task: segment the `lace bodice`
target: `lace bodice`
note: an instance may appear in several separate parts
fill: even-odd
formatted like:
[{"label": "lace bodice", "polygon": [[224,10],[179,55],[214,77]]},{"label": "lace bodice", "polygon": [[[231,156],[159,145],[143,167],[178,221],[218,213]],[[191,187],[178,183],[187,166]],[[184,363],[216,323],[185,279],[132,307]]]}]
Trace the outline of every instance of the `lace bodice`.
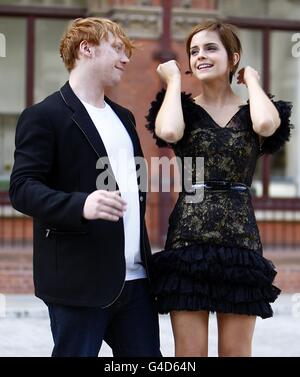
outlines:
[{"label": "lace bodice", "polygon": [[[175,144],[169,144],[158,138],[155,132],[155,120],[162,103],[165,94],[164,90],[159,92],[149,111],[147,128],[152,132],[158,146],[173,148],[175,155],[181,158],[192,157],[193,163],[190,171],[185,173],[191,176],[193,182],[197,182],[195,157],[204,157],[204,180],[214,181],[219,180],[243,183],[250,187],[253,179],[257,159],[265,153],[272,153],[280,149],[290,136],[291,125],[289,120],[292,106],[289,102],[279,101],[274,103],[279,112],[281,120],[280,126],[272,136],[260,140],[259,136],[254,132],[251,121],[249,104],[241,106],[225,127],[220,127],[204,109],[195,103],[189,94],[182,93],[182,105],[185,124],[185,130],[182,139]],[[262,248],[251,200],[250,192],[212,192],[206,191],[203,201],[197,204],[187,204],[185,192],[181,193],[169,220],[169,230],[166,244],[166,248],[187,246],[194,243],[210,244],[228,246],[235,246],[261,252]],[[183,168],[190,169],[182,163]]]}]

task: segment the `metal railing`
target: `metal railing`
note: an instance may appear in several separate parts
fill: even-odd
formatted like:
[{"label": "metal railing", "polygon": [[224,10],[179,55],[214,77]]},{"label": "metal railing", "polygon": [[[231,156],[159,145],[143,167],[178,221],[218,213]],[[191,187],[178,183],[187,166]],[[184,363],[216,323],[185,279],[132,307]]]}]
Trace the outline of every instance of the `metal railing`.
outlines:
[{"label": "metal railing", "polygon": [[253,200],[256,216],[259,226],[262,242],[265,248],[284,250],[300,249],[300,199],[298,198],[288,199],[256,198]]},{"label": "metal railing", "polygon": [[0,246],[24,246],[32,243],[32,220],[28,217],[21,214],[12,207],[9,197],[8,192],[4,191],[0,191]]},{"label": "metal railing", "polygon": [[[262,241],[264,247],[274,250],[278,249],[283,250],[291,250],[300,249],[300,199],[287,199],[255,198],[254,203],[255,211]],[[21,214],[12,208],[9,197],[8,192],[4,191],[0,191],[0,245],[29,245],[32,241],[32,219]],[[149,233],[153,244],[158,245],[162,245],[162,234],[167,230],[160,227],[162,210],[166,213],[170,213],[169,209],[171,202],[170,200],[165,204],[168,208],[163,209],[159,203],[154,200],[149,200],[148,216],[151,219],[148,222]],[[165,226],[167,227],[167,220],[164,219]]]},{"label": "metal railing", "polygon": [[[253,204],[255,209],[255,213],[263,246],[265,250],[276,251],[300,251],[300,198],[291,199],[265,198],[253,198]],[[159,249],[163,247],[166,237],[168,225],[168,217],[171,212],[176,200],[169,195],[161,202],[149,194],[150,204],[147,210],[147,220],[148,230],[152,243]]]}]

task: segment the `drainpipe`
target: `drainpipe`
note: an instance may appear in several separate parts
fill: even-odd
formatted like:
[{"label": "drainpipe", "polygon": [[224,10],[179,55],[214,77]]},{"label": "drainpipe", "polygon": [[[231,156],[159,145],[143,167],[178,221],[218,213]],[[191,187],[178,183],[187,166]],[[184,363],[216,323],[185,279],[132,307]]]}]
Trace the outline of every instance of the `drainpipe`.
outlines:
[{"label": "drainpipe", "polygon": [[[163,31],[160,42],[160,49],[153,55],[154,59],[161,63],[171,60],[176,59],[176,54],[172,51],[171,42],[171,24],[172,0],[161,0],[161,5],[163,13]],[[159,182],[158,205],[158,223],[157,225],[159,230],[158,243],[163,246],[166,237],[168,225],[168,220],[171,209],[172,203],[172,199],[171,192],[162,192],[162,181],[164,178],[161,171],[161,167],[158,173],[160,178]],[[171,158],[173,153],[168,149],[163,149],[159,148],[159,158],[166,156],[166,157]],[[172,189],[174,180],[171,177],[172,183],[168,186]],[[161,86],[163,85],[161,82]]]}]

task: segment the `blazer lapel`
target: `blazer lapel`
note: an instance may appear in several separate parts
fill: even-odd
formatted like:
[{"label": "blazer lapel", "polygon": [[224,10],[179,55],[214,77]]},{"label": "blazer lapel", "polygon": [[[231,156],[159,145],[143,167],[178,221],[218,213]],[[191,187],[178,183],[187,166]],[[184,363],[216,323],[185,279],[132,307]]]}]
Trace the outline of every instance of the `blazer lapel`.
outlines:
[{"label": "blazer lapel", "polygon": [[[61,88],[60,93],[64,101],[68,107],[72,109],[73,113],[72,118],[74,122],[80,129],[86,138],[92,148],[93,148],[99,159],[104,157],[108,158],[107,151],[103,142],[96,128],[84,106],[79,99],[75,94],[69,84],[69,81]],[[103,169],[107,169],[109,174],[110,174],[116,182],[116,180],[114,175],[110,163],[109,166],[103,166]]]},{"label": "blazer lapel", "polygon": [[[96,128],[84,106],[75,94],[69,84],[69,81],[61,88],[60,93],[65,103],[73,112],[72,118],[74,122],[80,129],[99,158],[108,156],[105,146]],[[112,101],[105,96],[105,100],[111,107],[117,115],[126,129],[133,144],[134,156],[144,157],[136,130],[134,122],[131,118],[129,112],[125,109]],[[103,169],[107,169],[109,174],[110,174],[116,182],[110,163],[109,166],[103,167]],[[141,194],[145,197],[145,191]]]},{"label": "blazer lapel", "polygon": [[[73,110],[73,114],[72,118],[77,125],[82,131],[92,147],[99,157],[107,156],[107,152],[103,142],[97,130],[84,106],[72,90],[68,82],[61,88],[60,93],[67,106]],[[132,141],[134,150],[134,156],[143,156],[140,144],[133,120],[131,119],[129,114],[126,110],[109,99],[110,98],[105,97],[105,101],[110,105],[119,118],[126,129]]]}]

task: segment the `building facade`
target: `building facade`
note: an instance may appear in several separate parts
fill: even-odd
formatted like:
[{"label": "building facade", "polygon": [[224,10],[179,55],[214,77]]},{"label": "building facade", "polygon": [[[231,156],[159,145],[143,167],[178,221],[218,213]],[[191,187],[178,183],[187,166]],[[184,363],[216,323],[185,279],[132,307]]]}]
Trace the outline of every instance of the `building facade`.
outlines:
[{"label": "building facade", "polygon": [[[266,91],[274,94],[275,98],[291,101],[294,105],[292,121],[296,126],[300,124],[300,68],[300,0],[175,0],[171,1],[149,0],[14,0],[10,1],[0,0],[0,142],[0,191],[2,191],[1,228],[0,238],[5,241],[15,238],[30,239],[31,235],[21,216],[11,209],[6,194],[13,158],[15,126],[20,113],[25,107],[38,102],[64,84],[68,76],[59,56],[58,47],[61,36],[69,20],[79,17],[92,16],[108,17],[122,24],[130,37],[136,41],[137,47],[123,81],[118,88],[109,90],[108,96],[132,110],[136,117],[138,130],[146,157],[150,165],[150,156],[173,156],[169,150],[158,150],[151,136],[145,129],[145,119],[149,106],[161,84],[156,72],[157,64],[169,58],[176,58],[184,71],[189,67],[185,53],[184,40],[192,27],[204,19],[219,19],[226,20],[238,26],[244,50],[240,66],[251,65],[261,73],[261,80]],[[272,158],[266,157],[259,160],[253,186],[255,207],[262,237],[266,246],[291,248],[300,247],[300,147],[300,127],[295,127],[291,141],[282,151]],[[166,235],[168,216],[177,194],[155,193],[149,192],[147,219],[151,242],[161,248]],[[190,77],[184,77],[183,90],[196,95],[199,89],[196,82]],[[234,85],[234,89],[247,100],[246,89]],[[158,170],[151,173],[151,179],[157,179]]]}]

